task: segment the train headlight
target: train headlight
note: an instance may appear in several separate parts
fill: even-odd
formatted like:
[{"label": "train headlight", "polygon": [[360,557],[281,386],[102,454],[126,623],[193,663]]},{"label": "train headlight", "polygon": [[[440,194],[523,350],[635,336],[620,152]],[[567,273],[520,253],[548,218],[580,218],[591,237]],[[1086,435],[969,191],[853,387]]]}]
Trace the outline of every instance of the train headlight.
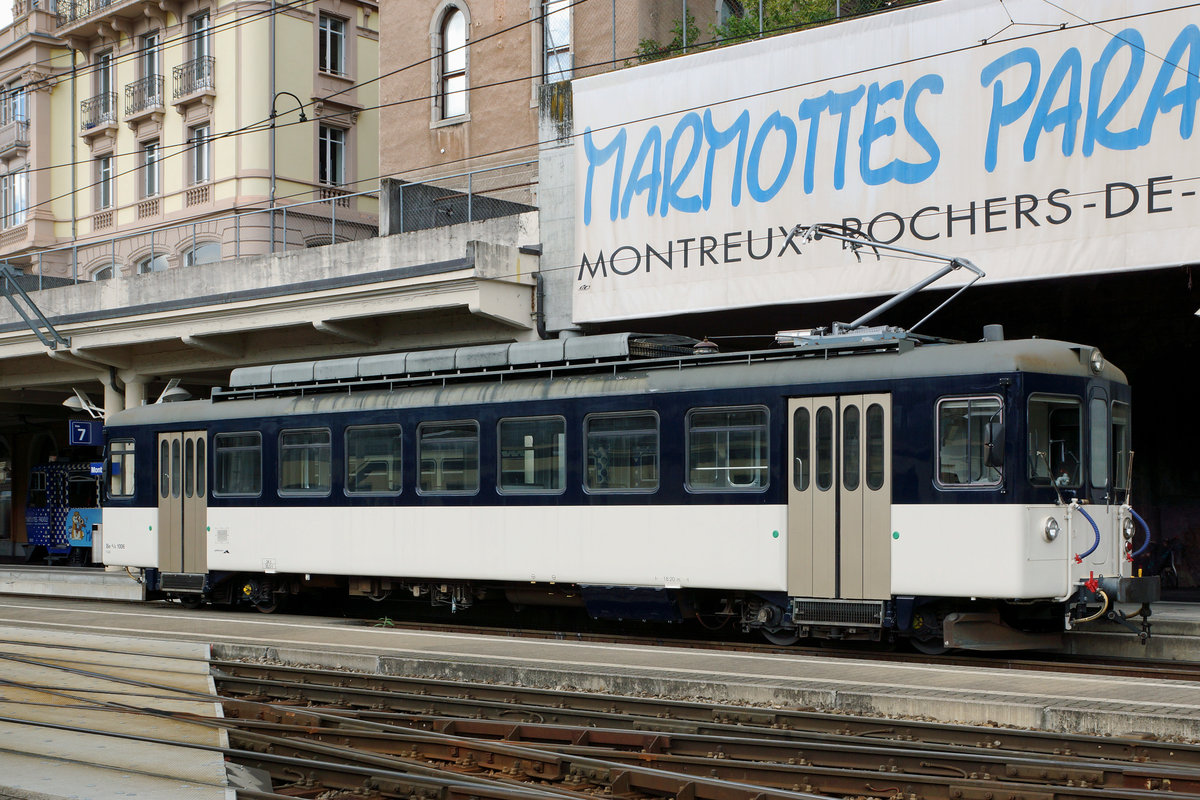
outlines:
[{"label": "train headlight", "polygon": [[1134,521],[1130,518],[1125,518],[1122,523],[1122,535],[1126,541],[1130,541],[1133,539],[1135,531]]},{"label": "train headlight", "polygon": [[1099,374],[1103,371],[1105,364],[1104,357],[1098,348],[1092,348],[1089,359],[1090,370],[1095,374]]},{"label": "train headlight", "polygon": [[1047,541],[1051,542],[1055,541],[1059,534],[1060,530],[1059,524],[1055,518],[1051,517],[1046,519],[1044,526],[1044,535]]}]

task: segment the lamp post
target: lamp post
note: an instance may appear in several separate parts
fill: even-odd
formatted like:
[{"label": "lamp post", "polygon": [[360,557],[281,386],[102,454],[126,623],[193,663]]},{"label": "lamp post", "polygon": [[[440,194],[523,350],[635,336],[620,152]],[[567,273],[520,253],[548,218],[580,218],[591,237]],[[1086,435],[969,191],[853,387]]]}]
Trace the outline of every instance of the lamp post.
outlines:
[{"label": "lamp post", "polygon": [[270,194],[269,203],[271,211],[271,253],[275,253],[275,216],[277,179],[276,168],[276,135],[275,131],[277,112],[276,105],[280,96],[289,96],[296,101],[299,112],[299,122],[306,122],[307,118],[304,112],[304,105],[297,95],[288,91],[278,91],[273,95],[269,119],[270,138],[269,142],[270,156]]}]

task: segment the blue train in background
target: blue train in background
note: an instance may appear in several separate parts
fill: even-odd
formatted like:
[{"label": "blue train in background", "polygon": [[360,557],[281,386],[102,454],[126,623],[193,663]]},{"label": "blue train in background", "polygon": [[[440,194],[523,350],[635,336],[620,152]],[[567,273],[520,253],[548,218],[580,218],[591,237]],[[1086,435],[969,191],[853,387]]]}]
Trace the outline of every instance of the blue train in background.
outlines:
[{"label": "blue train in background", "polygon": [[74,565],[86,565],[92,562],[93,541],[101,529],[102,515],[100,505],[103,461],[67,461],[40,464],[31,467],[25,514],[26,531],[30,548],[28,560],[64,561]]}]

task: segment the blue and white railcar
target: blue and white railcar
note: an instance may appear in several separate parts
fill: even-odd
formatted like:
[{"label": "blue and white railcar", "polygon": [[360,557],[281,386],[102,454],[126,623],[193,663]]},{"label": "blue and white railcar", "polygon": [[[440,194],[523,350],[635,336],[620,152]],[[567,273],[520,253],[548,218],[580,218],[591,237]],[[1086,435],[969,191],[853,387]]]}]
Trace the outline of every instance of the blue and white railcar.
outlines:
[{"label": "blue and white railcar", "polygon": [[92,561],[93,532],[101,530],[101,479],[103,464],[99,462],[64,462],[36,464],[30,470],[25,511],[25,524],[31,559],[44,558],[50,561],[61,559],[80,566]]},{"label": "blue and white railcar", "polygon": [[506,595],[511,602],[580,602],[596,617],[729,620],[783,642],[805,635],[880,639],[902,634],[925,646],[995,647],[1046,644],[1076,621],[1105,615],[1128,624],[1118,604],[1156,601],[1157,580],[1131,575],[1131,550],[1143,542],[1129,499],[1130,389],[1123,375],[1090,347],[1045,339],[949,343],[882,327],[840,336],[788,338],[789,345],[744,353],[714,353],[670,337],[618,335],[399,354],[234,370],[230,387],[207,400],[151,405],[118,413],[106,423],[109,471],[104,562],[145,569],[150,592],[179,599],[250,602],[268,611],[283,597],[320,584],[378,598],[393,592],[465,609],[484,596]]}]

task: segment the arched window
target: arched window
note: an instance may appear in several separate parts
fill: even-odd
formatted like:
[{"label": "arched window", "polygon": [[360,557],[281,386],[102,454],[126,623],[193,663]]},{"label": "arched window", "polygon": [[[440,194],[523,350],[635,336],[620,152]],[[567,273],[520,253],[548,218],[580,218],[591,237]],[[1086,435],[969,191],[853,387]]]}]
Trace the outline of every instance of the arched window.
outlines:
[{"label": "arched window", "polygon": [[439,38],[440,49],[439,68],[440,85],[439,90],[441,117],[445,119],[465,114],[467,110],[467,27],[465,14],[460,8],[450,7],[443,17]]},{"label": "arched window", "polygon": [[108,265],[97,269],[91,273],[91,279],[94,281],[98,281],[111,279],[114,275],[114,266],[110,264]]},{"label": "arched window", "polygon": [[185,266],[193,266],[216,262],[220,260],[221,256],[221,244],[217,242],[206,242],[197,244],[195,248],[186,252],[184,258],[184,262]]},{"label": "arched window", "polygon": [[168,268],[168,260],[166,255],[161,253],[151,256],[147,256],[141,259],[137,263],[137,273],[140,274],[163,271]]}]

